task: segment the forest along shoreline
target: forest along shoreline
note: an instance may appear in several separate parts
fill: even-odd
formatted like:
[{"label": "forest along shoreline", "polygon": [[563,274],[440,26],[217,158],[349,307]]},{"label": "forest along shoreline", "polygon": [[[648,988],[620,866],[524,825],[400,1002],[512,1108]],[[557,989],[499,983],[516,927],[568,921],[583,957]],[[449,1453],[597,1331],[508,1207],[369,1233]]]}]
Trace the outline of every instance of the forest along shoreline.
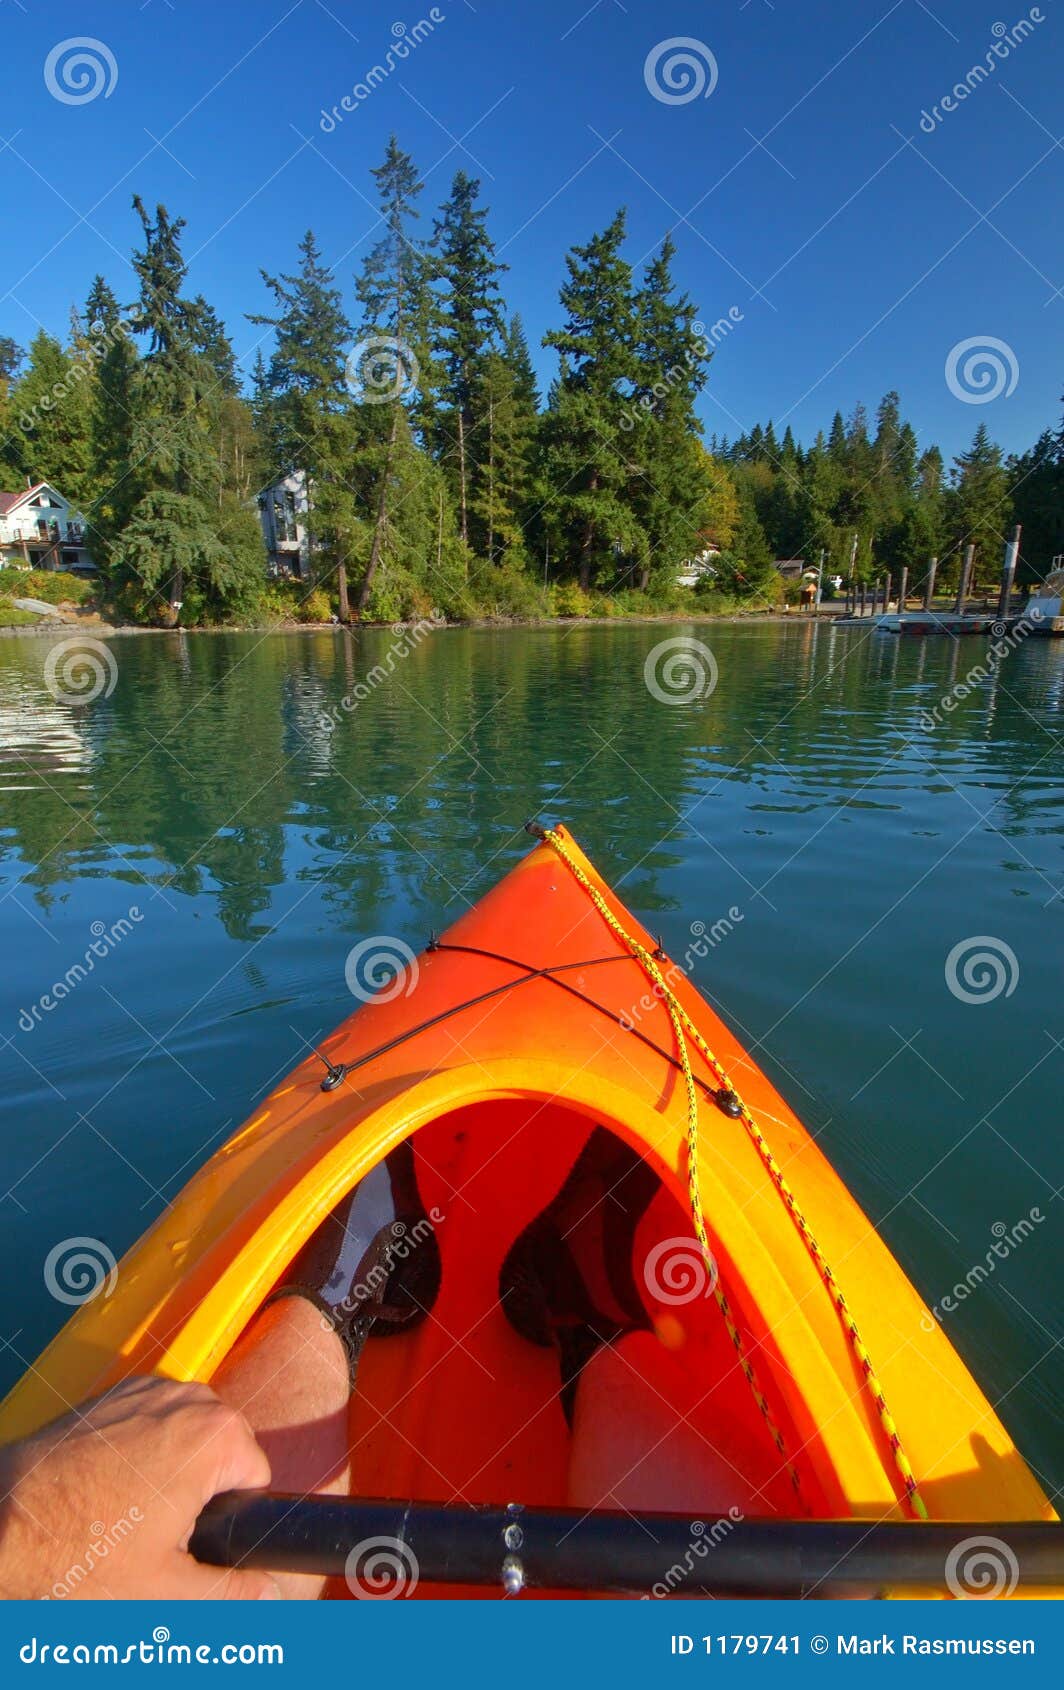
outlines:
[{"label": "forest along shoreline", "polygon": [[[0,536],[0,629],[33,627],[37,608],[69,600],[113,625],[255,627],[414,622],[431,617],[464,624],[703,616],[781,609],[811,574],[865,585],[906,576],[916,594],[934,571],[940,593],[957,591],[962,563],[971,581],[997,579],[1003,542],[1015,523],[1023,528],[1016,587],[1043,580],[1057,555],[1064,480],[1064,430],[1047,426],[1022,455],[1006,457],[983,423],[952,464],[907,421],[897,391],[829,418],[806,440],[766,419],[729,438],[706,434],[703,413],[719,367],[741,359],[746,315],[739,304],[700,309],[680,283],[682,256],[669,235],[654,253],[634,258],[624,209],[603,205],[597,228],[558,259],[558,307],[531,337],[505,299],[505,274],[479,181],[460,170],[431,220],[421,172],[393,135],[370,179],[379,235],[354,274],[336,273],[308,228],[286,267],[264,268],[237,342],[206,296],[191,291],[183,218],[133,196],[132,280],[121,298],[102,274],[91,280],[64,341],[41,327],[26,349],[0,334],[0,515],[42,490],[50,497]],[[946,382],[958,400],[992,398],[983,371],[1008,384],[1010,348],[962,341],[949,354]],[[48,580],[50,569],[88,553],[96,584]],[[553,355],[542,370],[535,346]]]}]

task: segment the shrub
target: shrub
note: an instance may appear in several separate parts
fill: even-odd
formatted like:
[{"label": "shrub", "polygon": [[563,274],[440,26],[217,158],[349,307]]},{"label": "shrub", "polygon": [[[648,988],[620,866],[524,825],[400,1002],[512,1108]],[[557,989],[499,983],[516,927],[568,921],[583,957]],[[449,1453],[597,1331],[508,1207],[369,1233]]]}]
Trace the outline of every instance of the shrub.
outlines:
[{"label": "shrub", "polygon": [[457,614],[480,614],[490,618],[525,620],[538,618],[547,613],[547,600],[542,588],[536,580],[514,567],[505,565],[495,566],[483,562],[474,566],[470,573],[464,604]]},{"label": "shrub", "polygon": [[83,603],[92,595],[93,583],[81,577],[65,571],[32,570],[19,573],[16,596],[33,597],[54,605],[64,602]]},{"label": "shrub", "polygon": [[591,596],[575,582],[557,583],[549,589],[548,600],[551,614],[560,617],[588,617],[591,613]]},{"label": "shrub", "polygon": [[333,606],[328,592],[318,586],[308,591],[304,585],[295,608],[294,613],[297,621],[303,624],[329,622],[333,615]]}]

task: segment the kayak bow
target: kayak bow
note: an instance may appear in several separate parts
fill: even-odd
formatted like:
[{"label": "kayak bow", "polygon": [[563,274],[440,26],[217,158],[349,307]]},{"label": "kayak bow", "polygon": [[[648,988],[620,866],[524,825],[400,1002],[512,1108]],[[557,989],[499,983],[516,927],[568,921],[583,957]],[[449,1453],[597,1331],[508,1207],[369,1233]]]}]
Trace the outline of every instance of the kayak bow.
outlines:
[{"label": "kayak bow", "polygon": [[[351,1408],[353,1490],[358,1497],[406,1497],[414,1504],[502,1505],[517,1497],[532,1510],[620,1508],[707,1518],[734,1492],[743,1515],[771,1521],[905,1521],[1034,1522],[1056,1519],[1046,1496],[957,1352],[822,1152],[735,1037],[605,884],[563,827],[538,831],[538,845],[398,978],[344,1022],[315,1055],[302,1062],[199,1172],[122,1261],[113,1290],[82,1307],[0,1406],[0,1439],[20,1437],[134,1371],[210,1380],[291,1259],[342,1196],[410,1140],[419,1192],[441,1255],[442,1279],[432,1318],[406,1333],[366,1343]],[[558,1359],[516,1332],[499,1305],[500,1273],[516,1238],[552,1203],[596,1130],[632,1150],[657,1183],[633,1242],[642,1321],[627,1388],[614,1395],[589,1470],[573,1463],[576,1437],[558,1401]],[[670,1411],[665,1464],[631,1452],[649,1450],[655,1403]]]}]

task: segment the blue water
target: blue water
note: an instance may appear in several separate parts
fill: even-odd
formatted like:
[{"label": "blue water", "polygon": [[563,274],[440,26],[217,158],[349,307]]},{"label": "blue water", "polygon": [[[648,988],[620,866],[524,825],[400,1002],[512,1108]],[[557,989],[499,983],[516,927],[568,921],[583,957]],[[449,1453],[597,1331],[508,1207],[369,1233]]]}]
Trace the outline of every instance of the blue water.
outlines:
[{"label": "blue water", "polygon": [[[682,957],[693,921],[729,923],[694,975],[819,1138],[928,1301],[937,1304],[1008,1228],[1038,1209],[1029,1237],[947,1316],[948,1330],[1050,1490],[1064,1482],[1061,1397],[1061,939],[1064,928],[1064,642],[1029,639],[943,712],[941,701],[987,653],[985,641],[913,640],[796,621],[789,625],[616,625],[432,632],[401,656],[393,634],[161,635],[113,640],[114,690],[84,708],[56,701],[43,680],[47,638],[0,640],[0,935],[3,941],[0,1167],[2,1285],[0,1384],[9,1383],[69,1313],[45,1288],[44,1259],[59,1241],[89,1235],[119,1255],[268,1086],[351,1008],[343,964],[357,937],[387,933],[418,946],[483,892],[528,845],[520,826],[530,814],[564,819],[636,913]],[[662,641],[684,637],[711,649],[717,685],[681,703],[648,690],[643,666]],[[49,1010],[40,1000],[92,943],[125,921],[91,972]],[[958,971],[980,936],[993,954],[969,985]],[[945,965],[960,946],[955,976],[976,1002],[950,992]]]}]

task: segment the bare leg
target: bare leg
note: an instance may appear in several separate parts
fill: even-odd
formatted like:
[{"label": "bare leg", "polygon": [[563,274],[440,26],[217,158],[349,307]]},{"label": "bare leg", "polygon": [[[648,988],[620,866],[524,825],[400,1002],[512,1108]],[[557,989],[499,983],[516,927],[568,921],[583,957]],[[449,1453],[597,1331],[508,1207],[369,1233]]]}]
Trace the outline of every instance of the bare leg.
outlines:
[{"label": "bare leg", "polygon": [[576,1398],[569,1472],[568,1505],[583,1508],[619,1507],[634,1510],[698,1511],[723,1515],[733,1508],[744,1514],[757,1511],[755,1487],[744,1476],[739,1463],[700,1434],[671,1404],[682,1404],[692,1393],[675,1361],[665,1353],[652,1334],[636,1331],[597,1351],[582,1371]]},{"label": "bare leg", "polygon": [[[271,1488],[307,1494],[346,1494],[349,1485],[348,1430],[349,1374],[346,1354],[340,1339],[324,1323],[320,1312],[303,1297],[289,1296],[272,1303],[260,1313],[213,1378],[212,1385],[225,1402],[244,1413],[271,1463]],[[276,1574],[284,1598],[317,1598],[326,1581],[314,1575]]]}]

